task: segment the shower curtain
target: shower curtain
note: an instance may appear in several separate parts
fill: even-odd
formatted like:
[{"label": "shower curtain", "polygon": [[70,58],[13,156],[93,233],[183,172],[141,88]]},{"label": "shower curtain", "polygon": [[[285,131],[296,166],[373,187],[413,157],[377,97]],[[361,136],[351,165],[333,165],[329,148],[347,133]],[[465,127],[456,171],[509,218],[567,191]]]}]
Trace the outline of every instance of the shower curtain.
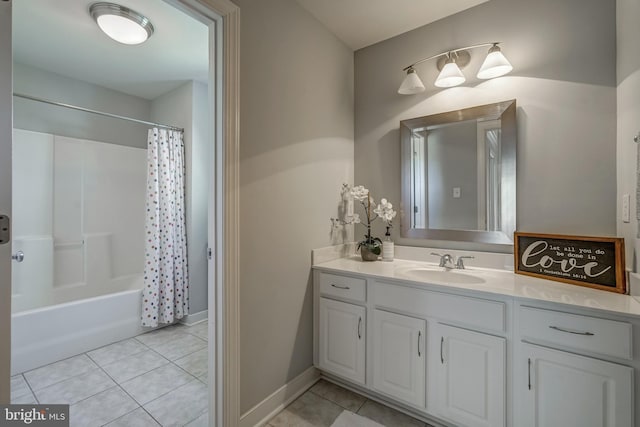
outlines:
[{"label": "shower curtain", "polygon": [[185,173],[183,132],[154,128],[148,131],[146,215],[145,230],[146,246],[145,253],[144,286],[142,305],[142,326],[153,327],[180,319],[188,312],[188,281],[186,227],[184,190],[185,186]]}]

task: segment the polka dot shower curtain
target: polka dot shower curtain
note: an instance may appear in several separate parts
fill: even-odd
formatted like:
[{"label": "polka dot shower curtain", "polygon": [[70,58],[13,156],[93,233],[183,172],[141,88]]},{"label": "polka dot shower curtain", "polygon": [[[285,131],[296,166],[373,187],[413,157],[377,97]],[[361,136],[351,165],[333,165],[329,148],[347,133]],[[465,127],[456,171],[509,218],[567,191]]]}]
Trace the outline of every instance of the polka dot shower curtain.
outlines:
[{"label": "polka dot shower curtain", "polygon": [[185,173],[183,132],[154,128],[148,132],[146,214],[145,233],[146,240],[143,299],[142,304],[142,326],[153,327],[180,319],[188,313],[188,281],[186,227],[184,190],[185,186]]}]

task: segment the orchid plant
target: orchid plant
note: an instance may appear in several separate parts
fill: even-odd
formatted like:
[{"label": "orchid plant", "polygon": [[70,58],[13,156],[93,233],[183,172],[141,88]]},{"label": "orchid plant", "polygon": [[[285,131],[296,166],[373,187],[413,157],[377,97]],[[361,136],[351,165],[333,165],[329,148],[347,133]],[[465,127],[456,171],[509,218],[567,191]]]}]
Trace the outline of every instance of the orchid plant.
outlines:
[{"label": "orchid plant", "polygon": [[382,242],[380,238],[373,237],[371,233],[371,227],[373,222],[379,218],[386,223],[388,233],[392,225],[392,221],[396,215],[393,205],[385,199],[381,199],[379,204],[376,204],[368,189],[361,185],[351,187],[349,184],[343,184],[342,196],[349,201],[358,201],[364,209],[365,218],[361,219],[360,215],[348,209],[343,221],[339,221],[343,224],[362,224],[366,226],[367,231],[364,239],[358,242],[358,249],[364,248],[376,255],[380,255]]}]

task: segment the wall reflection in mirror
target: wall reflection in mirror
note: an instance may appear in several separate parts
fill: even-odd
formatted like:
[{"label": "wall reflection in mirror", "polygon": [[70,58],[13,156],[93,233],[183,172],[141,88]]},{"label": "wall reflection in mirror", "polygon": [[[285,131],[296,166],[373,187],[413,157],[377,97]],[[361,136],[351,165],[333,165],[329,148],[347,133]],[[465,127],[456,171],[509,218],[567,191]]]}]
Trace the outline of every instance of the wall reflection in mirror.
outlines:
[{"label": "wall reflection in mirror", "polygon": [[515,154],[516,146],[515,119],[515,100],[401,121],[401,134],[403,154],[403,197],[402,230],[403,237],[480,242],[485,243],[511,244],[515,223]]}]

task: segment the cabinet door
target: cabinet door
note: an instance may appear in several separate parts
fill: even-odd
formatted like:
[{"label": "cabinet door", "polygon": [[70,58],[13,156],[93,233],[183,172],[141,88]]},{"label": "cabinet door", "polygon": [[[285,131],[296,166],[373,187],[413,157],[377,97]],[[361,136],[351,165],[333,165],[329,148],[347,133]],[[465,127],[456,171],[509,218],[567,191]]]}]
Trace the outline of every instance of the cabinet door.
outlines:
[{"label": "cabinet door", "polygon": [[319,308],[319,367],[324,370],[361,384],[365,384],[365,342],[366,330],[365,307],[345,303],[320,297]]},{"label": "cabinet door", "polygon": [[522,344],[523,350],[519,365],[520,371],[526,376],[516,392],[520,399],[520,411],[516,415],[517,424],[525,426],[602,427],[631,427],[633,416],[633,369],[628,367],[600,360],[528,344]]},{"label": "cabinet door", "polygon": [[426,321],[419,319],[395,314],[375,309],[373,316],[373,333],[372,337],[374,349],[373,360],[374,369],[373,374],[373,387],[377,390],[421,408],[425,408],[425,341]]},{"label": "cabinet door", "polygon": [[505,425],[506,410],[505,347],[506,339],[437,323],[435,328],[440,346],[430,352],[430,357],[436,357],[438,369],[437,379],[438,383],[437,411],[439,415],[452,421],[457,425],[478,427],[483,426],[499,427]]}]

